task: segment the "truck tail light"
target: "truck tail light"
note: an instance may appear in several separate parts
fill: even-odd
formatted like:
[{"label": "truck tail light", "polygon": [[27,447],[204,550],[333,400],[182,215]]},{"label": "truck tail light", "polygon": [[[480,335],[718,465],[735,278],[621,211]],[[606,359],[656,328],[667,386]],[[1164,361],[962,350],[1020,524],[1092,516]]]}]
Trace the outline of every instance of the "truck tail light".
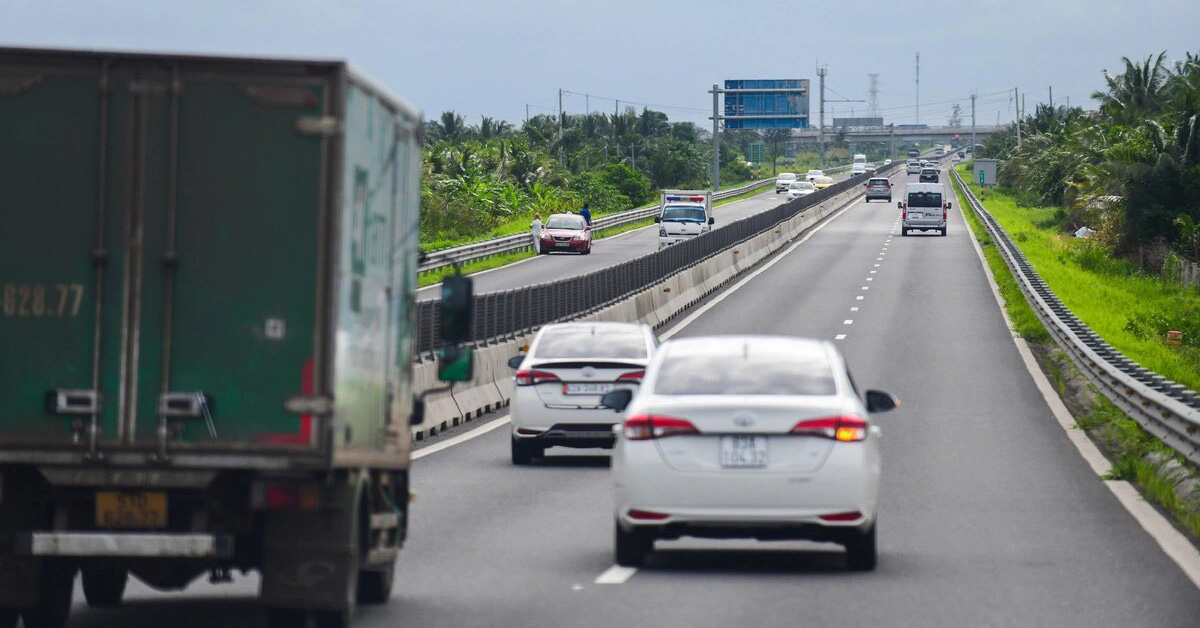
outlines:
[{"label": "truck tail light", "polygon": [[822,515],[819,518],[825,521],[834,522],[844,522],[855,521],[863,517],[862,513],[857,511],[848,511],[850,512],[845,512]]},{"label": "truck tail light", "polygon": [[521,370],[516,372],[515,377],[515,383],[519,386],[525,386],[532,385],[544,382],[556,381],[560,381],[559,377],[553,373],[535,370]]},{"label": "truck tail light", "polygon": [[262,485],[260,507],[266,510],[317,511],[320,503],[320,492],[318,486],[305,484],[291,483],[267,483]]},{"label": "truck tail light", "polygon": [[692,423],[684,419],[655,415],[633,415],[626,420],[624,426],[624,434],[627,440],[646,440],[683,435],[695,435],[700,433]]},{"label": "truck tail light", "polygon": [[814,436],[844,442],[856,442],[865,440],[868,432],[868,424],[860,417],[853,415],[827,417],[805,420],[798,423],[789,432],[794,435]]}]

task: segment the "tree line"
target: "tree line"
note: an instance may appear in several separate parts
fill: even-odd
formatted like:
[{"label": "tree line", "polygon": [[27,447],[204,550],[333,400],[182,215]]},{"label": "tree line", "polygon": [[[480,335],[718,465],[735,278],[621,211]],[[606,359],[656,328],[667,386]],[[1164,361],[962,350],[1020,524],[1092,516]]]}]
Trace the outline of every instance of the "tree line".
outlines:
[{"label": "tree line", "polygon": [[[451,110],[426,123],[422,182],[421,239],[431,249],[484,235],[505,225],[522,224],[536,211],[544,217],[552,213],[577,211],[587,201],[594,215],[620,211],[653,201],[659,188],[707,188],[712,148],[692,122],[671,122],[665,113],[645,108],[640,111],[630,108],[613,114],[594,113],[533,116],[518,128],[507,122],[482,115],[479,124],[468,124],[463,116]],[[738,146],[723,140],[721,154],[722,182],[746,181],[752,175]]]},{"label": "tree line", "polygon": [[1091,95],[1098,104],[1096,111],[1043,104],[1019,120],[1022,140],[1018,147],[1016,123],[989,137],[977,156],[1004,159],[998,171],[999,184],[1015,191],[1019,204],[1060,207],[1055,219],[1062,228],[1074,230],[1084,225],[1095,231],[1095,240],[1113,255],[1138,264],[1143,271],[1159,272],[1166,258],[1177,255],[1200,262],[1200,56],[1189,54],[1182,60],[1169,64],[1164,53],[1138,61],[1122,58],[1123,70],[1117,74],[1104,71],[1105,86]]}]

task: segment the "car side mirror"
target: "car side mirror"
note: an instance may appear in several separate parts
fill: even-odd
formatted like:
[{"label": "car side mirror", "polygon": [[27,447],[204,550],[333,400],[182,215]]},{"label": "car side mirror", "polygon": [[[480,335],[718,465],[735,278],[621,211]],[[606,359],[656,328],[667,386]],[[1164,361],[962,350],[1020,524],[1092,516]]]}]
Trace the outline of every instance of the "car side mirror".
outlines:
[{"label": "car side mirror", "polygon": [[714,225],[715,223],[715,218],[713,217],[709,217],[708,220],[708,224],[710,225]]},{"label": "car side mirror", "polygon": [[473,294],[473,282],[468,278],[457,274],[443,278],[439,308],[440,320],[440,338],[442,345],[437,351],[439,381],[455,382],[470,381],[473,377],[473,351],[462,344],[471,339],[472,330]]},{"label": "car side mirror", "polygon": [[952,209],[952,202],[947,202],[947,209]]},{"label": "car side mirror", "polygon": [[525,357],[524,355],[520,355],[510,358],[507,362],[507,364],[510,368],[515,369],[519,368]]},{"label": "car side mirror", "polygon": [[661,223],[662,218],[660,217],[662,216],[655,216],[654,218],[654,222],[657,223]]},{"label": "car side mirror", "polygon": [[903,201],[897,201],[897,207],[903,209],[904,205],[903,206]]},{"label": "car side mirror", "polygon": [[585,227],[585,231],[592,231],[593,227],[590,225],[589,225]]},{"label": "car side mirror", "polygon": [[623,412],[629,405],[633,397],[633,391],[628,389],[620,389],[609,392],[602,396],[601,401],[601,405],[606,408],[612,409],[616,412]]},{"label": "car side mirror", "polygon": [[877,390],[866,390],[866,404],[868,412],[875,413],[889,411],[899,407],[900,403],[898,399],[886,392]]}]

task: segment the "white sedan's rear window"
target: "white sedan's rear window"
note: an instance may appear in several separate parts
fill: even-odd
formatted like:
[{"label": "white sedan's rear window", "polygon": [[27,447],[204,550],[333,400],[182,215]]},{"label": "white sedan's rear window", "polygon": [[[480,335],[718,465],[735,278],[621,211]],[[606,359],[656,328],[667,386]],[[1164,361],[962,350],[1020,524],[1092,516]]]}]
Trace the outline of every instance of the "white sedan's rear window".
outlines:
[{"label": "white sedan's rear window", "polygon": [[548,329],[542,334],[535,348],[535,357],[539,359],[570,359],[585,358],[626,359],[646,359],[648,355],[645,336],[640,330],[617,328],[606,326],[588,326],[553,329]]},{"label": "white sedan's rear window", "polygon": [[803,360],[782,351],[755,355],[738,353],[729,355],[699,354],[667,356],[658,369],[654,390],[655,394],[674,395],[701,395],[716,394],[739,395],[830,395],[836,394],[836,385],[831,367],[823,360]]}]

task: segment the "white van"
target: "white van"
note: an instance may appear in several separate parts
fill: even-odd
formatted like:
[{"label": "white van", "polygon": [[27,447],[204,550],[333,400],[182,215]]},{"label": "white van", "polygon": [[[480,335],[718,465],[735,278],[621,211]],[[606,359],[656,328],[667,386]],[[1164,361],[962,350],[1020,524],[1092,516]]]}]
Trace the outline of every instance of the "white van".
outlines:
[{"label": "white van", "polygon": [[947,199],[944,186],[940,183],[907,183],[903,200],[897,203],[902,212],[901,234],[906,237],[910,231],[938,230],[940,236],[945,236],[947,231],[947,219],[948,211],[952,206],[951,202]]},{"label": "white van", "polygon": [[663,190],[661,194],[660,214],[654,218],[659,225],[659,250],[710,231],[715,223],[712,213],[711,192],[707,190]]},{"label": "white van", "polygon": [[864,174],[867,170],[866,163],[867,165],[865,154],[854,154],[852,160],[852,166],[851,171],[852,175],[857,175]]}]

